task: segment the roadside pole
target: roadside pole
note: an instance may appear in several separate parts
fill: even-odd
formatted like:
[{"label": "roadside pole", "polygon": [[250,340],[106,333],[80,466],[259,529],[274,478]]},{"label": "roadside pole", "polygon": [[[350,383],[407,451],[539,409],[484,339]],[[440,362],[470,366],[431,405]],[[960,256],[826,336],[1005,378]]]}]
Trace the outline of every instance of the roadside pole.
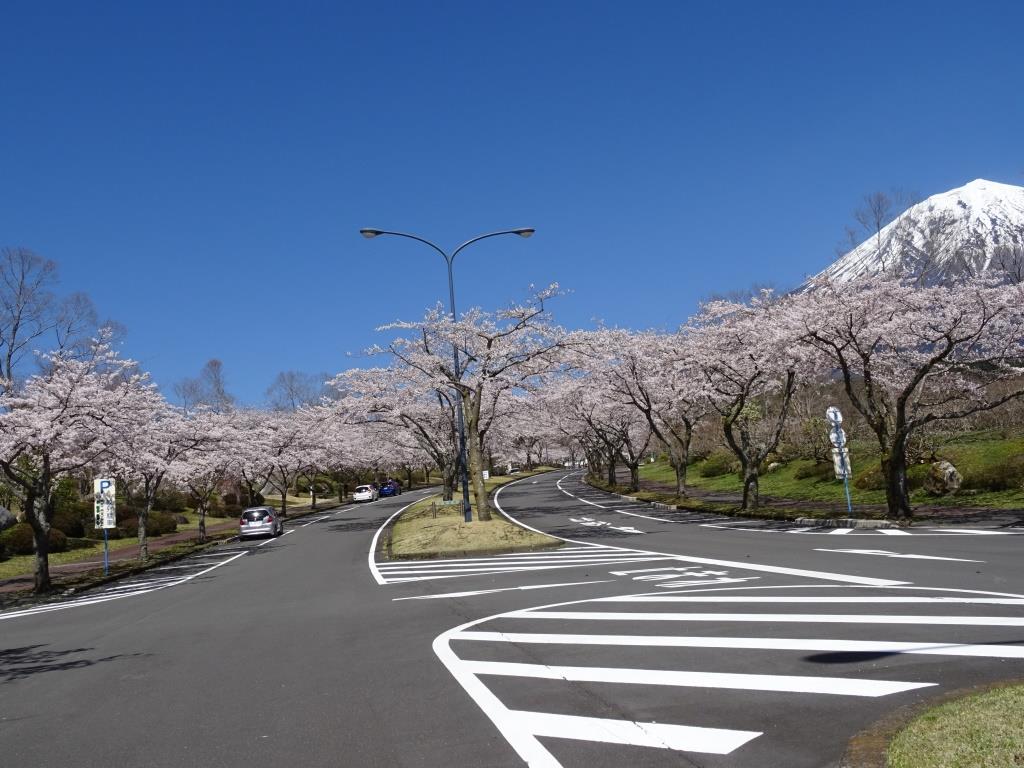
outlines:
[{"label": "roadside pole", "polygon": [[852,517],[852,504],[849,486],[849,479],[852,474],[845,433],[841,426],[843,418],[841,413],[837,407],[831,405],[826,412],[826,417],[831,425],[830,440],[833,446],[832,450],[835,478],[843,480],[845,494],[849,516]]},{"label": "roadside pole", "polygon": [[108,530],[116,527],[116,487],[114,478],[101,478],[94,480],[94,528],[103,529],[104,539],[104,574],[109,575],[109,551]]}]

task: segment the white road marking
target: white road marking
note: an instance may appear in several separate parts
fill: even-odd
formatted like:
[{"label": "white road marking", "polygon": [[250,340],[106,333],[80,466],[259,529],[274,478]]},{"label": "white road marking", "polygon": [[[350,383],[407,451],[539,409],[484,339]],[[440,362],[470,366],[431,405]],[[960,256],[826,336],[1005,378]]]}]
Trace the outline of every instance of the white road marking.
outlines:
[{"label": "white road marking", "polygon": [[760,614],[738,613],[665,613],[601,612],[571,612],[525,610],[510,612],[502,616],[510,618],[615,621],[742,622],[790,623],[904,624],[966,626],[1024,626],[1024,617],[976,616],[963,616],[828,614]]},{"label": "white road marking", "polygon": [[930,530],[944,534],[975,535],[1012,535],[1005,531],[986,530],[972,529],[933,528],[932,528]]},{"label": "white road marking", "polygon": [[945,597],[903,596],[896,597],[888,596],[728,596],[721,595],[709,596],[651,594],[653,595],[614,596],[595,599],[594,602],[649,602],[672,603],[745,603],[800,604],[951,604],[1024,605],[1024,599],[1020,598]]},{"label": "white road marking", "polygon": [[474,631],[454,634],[449,639],[456,640],[526,644],[592,645],[613,646],[707,648],[758,650],[806,651],[832,653],[865,653],[910,654],[999,658],[1024,658],[1024,647],[1017,645],[994,645],[929,642],[925,643],[907,642],[751,637],[731,637],[559,634]]},{"label": "white road marking", "polygon": [[556,666],[510,662],[476,661],[463,661],[465,668],[474,675],[494,675],[585,682],[727,689],[873,697],[885,696],[936,685],[932,683],[815,676],[744,674],[657,669]]},{"label": "white road marking", "polygon": [[958,558],[933,556],[910,554],[903,554],[882,550],[850,549],[815,549],[815,551],[880,556],[889,558],[906,559],[913,559],[966,562],[973,563],[982,563],[986,561]]},{"label": "white road marking", "polygon": [[884,535],[898,535],[907,536],[912,535],[908,532],[900,529],[892,528],[879,528],[875,530]]},{"label": "white road marking", "polygon": [[388,524],[410,506],[417,502],[412,502],[402,507],[385,520],[383,524],[377,529],[371,542],[368,554],[368,564],[371,574],[379,586],[387,583],[380,573],[375,562],[375,554],[379,537]]},{"label": "white road marking", "polygon": [[843,535],[850,534],[853,529],[851,528],[836,528],[835,530],[829,531],[829,534],[834,535]]},{"label": "white road marking", "polygon": [[[535,737],[549,737],[668,749],[709,754],[728,754],[761,734],[760,732],[720,729],[668,724],[607,719],[535,712],[513,711],[506,710],[508,720],[517,730]],[[530,768],[543,768],[560,765],[549,754],[527,760]],[[520,757],[527,758],[521,751]]]},{"label": "white road marking", "polygon": [[[879,587],[904,585],[908,582],[815,571],[739,562],[662,553],[645,550],[619,548],[608,545],[593,544],[592,546],[660,556],[678,561],[720,566],[745,570],[843,582],[850,584]],[[532,527],[506,513],[500,504],[499,499],[501,492],[515,483],[511,483],[496,490],[493,501],[498,512],[511,522],[528,530],[577,545],[585,545],[589,543],[553,535]]]},{"label": "white road marking", "polygon": [[608,583],[615,580],[596,580],[592,581],[586,581],[550,584],[521,586],[504,588],[487,589],[450,593],[393,598],[393,601],[437,599],[455,598],[518,590],[523,591],[551,588],[556,588],[603,583]]}]

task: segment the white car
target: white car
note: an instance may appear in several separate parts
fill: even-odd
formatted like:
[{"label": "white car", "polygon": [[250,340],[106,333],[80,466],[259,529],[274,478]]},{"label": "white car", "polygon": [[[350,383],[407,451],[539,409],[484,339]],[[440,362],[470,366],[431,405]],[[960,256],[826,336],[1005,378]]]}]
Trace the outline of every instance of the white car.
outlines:
[{"label": "white car", "polygon": [[361,485],[356,487],[352,497],[354,501],[376,501],[379,497],[379,493],[377,488],[371,485]]}]

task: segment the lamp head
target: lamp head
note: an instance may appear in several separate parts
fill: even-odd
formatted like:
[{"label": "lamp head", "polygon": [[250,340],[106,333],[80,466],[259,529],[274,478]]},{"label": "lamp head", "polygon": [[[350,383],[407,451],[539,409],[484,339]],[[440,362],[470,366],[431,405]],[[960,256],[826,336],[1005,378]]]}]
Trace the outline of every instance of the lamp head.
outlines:
[{"label": "lamp head", "polygon": [[384,233],[377,229],[364,228],[360,230],[360,234],[367,239],[371,239]]},{"label": "lamp head", "polygon": [[522,228],[520,229],[513,230],[514,234],[518,235],[524,238],[528,238],[532,236],[535,232],[535,228]]}]

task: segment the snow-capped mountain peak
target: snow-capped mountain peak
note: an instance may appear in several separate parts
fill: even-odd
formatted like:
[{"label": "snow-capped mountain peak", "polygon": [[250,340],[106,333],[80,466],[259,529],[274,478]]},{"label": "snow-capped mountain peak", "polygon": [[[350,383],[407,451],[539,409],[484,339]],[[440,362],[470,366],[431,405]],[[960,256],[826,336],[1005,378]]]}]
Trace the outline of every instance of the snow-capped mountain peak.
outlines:
[{"label": "snow-capped mountain peak", "polygon": [[932,196],[912,206],[809,281],[809,286],[822,280],[845,282],[865,275],[889,272],[932,282],[941,282],[962,275],[975,275],[1024,267],[1024,187],[977,179],[961,187]]}]

